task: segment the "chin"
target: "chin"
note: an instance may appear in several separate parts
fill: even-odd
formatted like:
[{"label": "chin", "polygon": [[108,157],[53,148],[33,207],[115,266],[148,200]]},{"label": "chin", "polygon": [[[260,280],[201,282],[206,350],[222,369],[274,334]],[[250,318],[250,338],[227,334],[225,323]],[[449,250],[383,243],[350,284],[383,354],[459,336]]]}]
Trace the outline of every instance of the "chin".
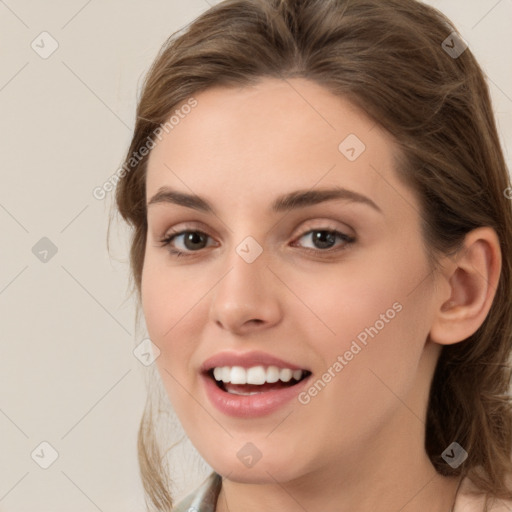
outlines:
[{"label": "chin", "polygon": [[287,460],[280,460],[271,459],[264,460],[263,456],[249,468],[237,458],[233,459],[226,459],[224,454],[223,456],[224,461],[214,457],[207,461],[214,471],[233,482],[241,483],[264,484],[286,483],[301,477],[304,474],[297,462],[296,458],[290,458]]}]

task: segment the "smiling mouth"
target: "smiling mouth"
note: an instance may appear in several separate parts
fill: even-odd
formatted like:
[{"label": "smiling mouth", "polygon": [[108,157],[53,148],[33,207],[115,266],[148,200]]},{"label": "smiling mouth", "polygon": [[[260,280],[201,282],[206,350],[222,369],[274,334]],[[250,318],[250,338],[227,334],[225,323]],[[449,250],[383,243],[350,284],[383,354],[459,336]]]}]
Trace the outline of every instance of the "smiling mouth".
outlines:
[{"label": "smiling mouth", "polygon": [[307,370],[294,370],[287,368],[279,368],[275,366],[260,366],[262,365],[248,368],[237,366],[229,366],[212,368],[207,373],[209,377],[213,380],[219,389],[229,394],[246,396],[258,394],[292,387],[311,375],[311,372]]}]

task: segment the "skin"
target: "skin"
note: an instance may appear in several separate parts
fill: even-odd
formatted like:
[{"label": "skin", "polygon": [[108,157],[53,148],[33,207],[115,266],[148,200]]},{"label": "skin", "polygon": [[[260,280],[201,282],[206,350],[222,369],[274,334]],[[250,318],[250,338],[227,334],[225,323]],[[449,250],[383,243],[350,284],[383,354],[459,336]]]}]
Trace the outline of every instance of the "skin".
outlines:
[{"label": "skin", "polygon": [[[168,396],[187,433],[201,455],[224,478],[217,511],[281,511],[309,510],[375,512],[450,511],[458,480],[437,475],[423,448],[428,390],[442,345],[459,342],[478,330],[491,305],[502,264],[495,231],[482,227],[468,234],[464,248],[457,257],[445,258],[440,272],[430,272],[421,235],[418,199],[395,175],[393,157],[397,147],[392,138],[346,100],[305,79],[278,80],[265,78],[255,86],[239,88],[213,87],[195,96],[199,105],[156,144],[149,158],[147,178],[147,201],[164,185],[203,197],[215,207],[215,215],[170,203],[158,203],[148,206],[148,234],[142,280],[142,305],[150,338],[162,351],[156,362]],[[223,350],[242,352],[259,349],[313,371],[314,381],[325,373],[364,329],[372,326],[397,301],[403,308],[306,406],[294,399],[274,413],[251,420],[223,415],[208,401],[197,370],[206,359]],[[274,198],[289,191],[341,187],[361,193],[376,203],[382,212],[355,201],[333,200],[284,213],[271,213],[270,205]],[[160,243],[172,228],[204,231],[210,238],[198,249],[184,244],[184,236],[174,239],[174,247],[192,255],[176,258]],[[357,239],[351,245],[338,238],[329,253],[307,233],[313,230],[338,230]],[[337,147],[350,134],[355,134],[367,147],[354,162],[349,161]],[[253,263],[247,263],[235,250],[248,235],[254,238],[264,251]],[[249,469],[236,456],[247,442],[253,442],[263,457]]]}]

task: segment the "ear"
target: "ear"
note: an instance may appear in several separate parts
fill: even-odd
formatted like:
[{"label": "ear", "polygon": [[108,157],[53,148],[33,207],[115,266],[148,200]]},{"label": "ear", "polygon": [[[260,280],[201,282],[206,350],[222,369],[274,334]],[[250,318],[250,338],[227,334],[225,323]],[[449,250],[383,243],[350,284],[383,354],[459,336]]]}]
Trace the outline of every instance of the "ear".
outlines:
[{"label": "ear", "polygon": [[436,288],[434,319],[430,332],[430,340],[435,343],[446,345],[457,343],[466,339],[477,331],[484,321],[491,307],[497,288],[502,265],[500,244],[498,237],[494,229],[489,227],[481,227],[471,231],[466,235],[464,244],[455,257],[447,257],[444,263],[439,276],[441,283]]}]

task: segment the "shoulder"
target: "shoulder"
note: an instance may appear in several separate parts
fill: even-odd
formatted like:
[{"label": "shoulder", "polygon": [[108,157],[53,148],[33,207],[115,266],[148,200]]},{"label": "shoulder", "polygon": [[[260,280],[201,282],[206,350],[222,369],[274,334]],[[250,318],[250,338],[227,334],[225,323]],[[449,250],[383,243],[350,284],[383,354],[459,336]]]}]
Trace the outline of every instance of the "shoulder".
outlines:
[{"label": "shoulder", "polygon": [[469,478],[465,478],[461,483],[453,512],[508,512],[512,511],[512,500],[504,500],[496,498],[488,497],[476,488]]}]

